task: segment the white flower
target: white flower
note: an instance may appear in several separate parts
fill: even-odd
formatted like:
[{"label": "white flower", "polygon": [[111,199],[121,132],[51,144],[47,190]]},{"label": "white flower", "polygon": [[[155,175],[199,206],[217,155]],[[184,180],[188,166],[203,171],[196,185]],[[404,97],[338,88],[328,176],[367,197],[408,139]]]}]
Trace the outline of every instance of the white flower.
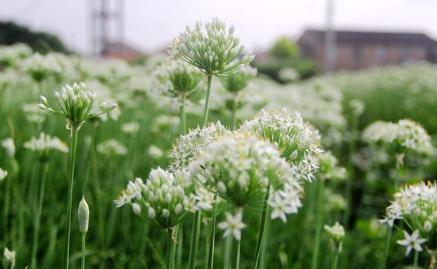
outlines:
[{"label": "white flower", "polygon": [[226,213],[226,220],[222,222],[219,223],[218,226],[220,229],[224,230],[224,237],[233,236],[237,241],[241,240],[241,232],[246,226],[242,221],[242,212],[240,209],[234,216],[229,213]]},{"label": "white flower", "polygon": [[7,171],[0,168],[0,182],[2,181],[7,177],[8,173]]},{"label": "white flower", "polygon": [[345,231],[343,226],[337,222],[332,226],[324,225],[324,228],[333,239],[338,242],[342,241],[345,235]]},{"label": "white flower", "polygon": [[420,238],[419,230],[415,230],[410,236],[405,230],[404,233],[404,239],[402,240],[397,240],[397,244],[404,246],[406,249],[406,256],[408,256],[412,249],[418,252],[421,252],[422,250],[421,244],[427,241],[426,239]]},{"label": "white flower", "polygon": [[15,251],[12,251],[7,248],[5,248],[3,254],[5,260],[7,264],[11,265],[8,267],[13,268],[15,267],[16,254]]},{"label": "white flower", "polygon": [[3,140],[2,139],[2,143],[1,143],[5,150],[9,158],[12,159],[15,157],[15,145],[14,140],[10,137]]},{"label": "white flower", "polygon": [[85,196],[83,196],[79,204],[78,211],[79,231],[82,233],[87,233],[89,224],[89,216],[90,212],[89,211],[89,207],[84,197]]},{"label": "white flower", "polygon": [[123,124],[121,127],[122,132],[126,133],[127,134],[134,134],[138,132],[140,128],[140,126],[138,122],[130,122]]},{"label": "white flower", "polygon": [[239,45],[239,39],[234,36],[234,27],[228,29],[225,24],[217,19],[214,18],[212,22],[204,24],[198,22],[193,30],[187,26],[184,32],[179,35],[179,37],[173,40],[171,51],[173,55],[202,70],[205,74],[209,75],[226,76],[236,71],[241,67],[247,65],[253,60],[254,56],[248,53],[242,57],[239,56],[243,53],[243,47]]},{"label": "white flower", "polygon": [[38,138],[34,137],[33,137],[28,141],[24,143],[24,148],[29,149],[35,151],[41,151],[46,152],[52,150],[56,150],[62,152],[67,153],[69,150],[66,144],[62,142],[59,138],[55,137],[52,137],[42,132],[39,136]]},{"label": "white flower", "polygon": [[97,152],[101,154],[109,156],[114,155],[126,155],[128,151],[126,147],[118,141],[114,139],[109,139],[105,141],[98,144],[96,148]]},{"label": "white flower", "polygon": [[147,150],[147,154],[151,157],[156,160],[162,158],[164,155],[164,153],[162,149],[154,145],[150,145],[148,149]]}]

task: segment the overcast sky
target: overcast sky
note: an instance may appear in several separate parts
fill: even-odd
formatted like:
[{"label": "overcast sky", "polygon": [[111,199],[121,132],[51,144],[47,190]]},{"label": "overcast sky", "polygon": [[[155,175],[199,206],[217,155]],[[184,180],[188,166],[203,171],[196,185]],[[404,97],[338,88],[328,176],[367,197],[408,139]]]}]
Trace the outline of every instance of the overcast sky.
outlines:
[{"label": "overcast sky", "polygon": [[[296,38],[307,27],[322,27],[325,20],[325,12],[326,0],[125,0],[125,40],[133,46],[148,52],[162,48],[187,25],[191,25],[199,20],[204,21],[216,17],[235,26],[237,34],[245,46],[252,49],[266,48],[278,36],[285,35]],[[337,28],[345,29],[413,31],[422,31],[437,39],[437,0],[335,0],[335,16],[334,23]],[[91,0],[1,0],[0,20],[12,20],[27,25],[36,30],[45,30],[59,35],[69,47],[82,52],[90,52],[90,34],[89,29],[90,19],[89,4]],[[109,0],[115,3],[119,0]]]}]

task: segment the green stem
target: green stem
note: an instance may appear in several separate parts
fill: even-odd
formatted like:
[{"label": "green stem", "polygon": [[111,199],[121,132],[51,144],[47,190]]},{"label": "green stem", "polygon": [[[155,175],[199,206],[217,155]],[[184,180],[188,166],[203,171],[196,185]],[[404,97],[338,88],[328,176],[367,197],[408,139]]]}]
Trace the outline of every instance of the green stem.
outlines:
[{"label": "green stem", "polygon": [[340,251],[339,249],[342,247],[339,246],[335,253],[333,265],[332,267],[333,269],[337,269],[338,268],[338,264]]},{"label": "green stem", "polygon": [[212,213],[213,215],[213,217],[211,225],[210,238],[210,242],[208,258],[208,267],[206,268],[213,269],[214,267],[214,258],[215,240],[216,224],[216,220],[217,216],[215,213],[215,203],[214,206]]},{"label": "green stem", "polygon": [[226,238],[225,246],[224,257],[224,269],[230,269],[230,264],[232,249],[232,237],[230,236]]},{"label": "green stem", "polygon": [[189,269],[194,269],[197,256],[199,241],[200,234],[201,216],[201,211],[199,210],[200,211],[196,212],[193,224],[193,226],[191,246],[189,258]]},{"label": "green stem", "polygon": [[33,241],[32,245],[31,264],[30,268],[33,269],[37,268],[37,264],[36,257],[37,252],[39,243],[39,234],[41,219],[43,204],[45,193],[45,189],[46,181],[48,170],[48,162],[49,161],[45,160],[43,166],[42,175],[40,184],[40,188],[38,198],[38,205],[35,218],[34,220]]},{"label": "green stem", "polygon": [[166,232],[167,237],[166,238],[167,256],[167,263],[166,268],[168,269],[172,269],[172,238],[172,233],[171,229],[167,229]]},{"label": "green stem", "polygon": [[240,267],[240,260],[241,244],[241,237],[240,240],[236,240],[237,246],[236,252],[235,263],[234,269],[239,269]]},{"label": "green stem", "polygon": [[182,268],[182,263],[183,245],[183,228],[182,224],[179,224],[178,228],[177,237],[178,242],[177,245],[177,250],[176,261],[176,265],[175,263],[176,268]]},{"label": "green stem", "polygon": [[260,258],[260,253],[262,243],[264,236],[266,224],[268,216],[268,202],[270,191],[270,184],[267,188],[264,199],[263,204],[263,208],[260,225],[259,227],[257,243],[256,248],[254,266],[253,268],[256,269],[258,268],[258,266]]},{"label": "green stem", "polygon": [[417,251],[416,251],[414,253],[414,264],[413,268],[416,269],[418,268],[419,252]]},{"label": "green stem", "polygon": [[209,105],[210,94],[211,88],[212,79],[212,75],[207,75],[207,89],[205,103],[203,115],[203,122],[202,127],[205,127],[208,121]]},{"label": "green stem", "polygon": [[322,229],[324,211],[323,208],[324,198],[323,200],[324,194],[324,182],[321,178],[317,183],[318,185],[317,198],[318,196],[317,205],[317,210],[318,212],[316,218],[316,234],[314,246],[313,251],[312,261],[312,265],[311,267],[312,269],[316,269],[318,266],[318,262],[320,246],[321,233]]},{"label": "green stem", "polygon": [[66,226],[65,236],[64,257],[64,268],[67,269],[69,268],[69,256],[70,250],[71,230],[72,208],[73,193],[74,181],[75,163],[76,159],[76,152],[78,136],[78,131],[77,126],[72,126],[71,135],[70,157],[69,174],[69,181],[67,201],[67,213],[66,222],[65,226]]},{"label": "green stem", "polygon": [[352,131],[351,137],[349,143],[349,153],[348,168],[347,170],[349,174],[349,180],[346,181],[346,200],[347,204],[343,218],[343,223],[346,228],[349,226],[349,221],[351,212],[352,190],[353,190],[354,170],[353,160],[352,159],[354,155],[356,150],[356,146],[357,120],[354,120],[354,122],[352,125]]},{"label": "green stem", "polygon": [[9,222],[9,213],[11,196],[12,182],[12,176],[8,176],[6,179],[5,194],[4,199],[4,203],[3,226],[4,230],[3,234],[4,234],[3,238],[4,242],[8,242],[8,238]]},{"label": "green stem", "polygon": [[186,108],[186,97],[184,93],[181,95],[180,106],[180,134],[182,135],[186,134],[187,128]]},{"label": "green stem", "polygon": [[86,242],[86,233],[82,233],[82,250],[81,265],[81,269],[85,269],[85,258]]},{"label": "green stem", "polygon": [[386,268],[387,260],[388,257],[391,240],[392,234],[392,227],[388,227],[388,233],[386,238],[384,250],[384,254],[382,262],[380,267],[381,269],[385,269]]}]

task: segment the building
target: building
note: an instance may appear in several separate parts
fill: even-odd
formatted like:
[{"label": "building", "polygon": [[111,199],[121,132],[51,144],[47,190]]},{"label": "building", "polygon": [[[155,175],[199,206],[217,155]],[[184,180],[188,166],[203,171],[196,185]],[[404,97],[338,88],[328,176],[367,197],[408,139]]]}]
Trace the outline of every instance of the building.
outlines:
[{"label": "building", "polygon": [[[335,70],[352,70],[370,68],[375,66],[392,65],[397,65],[411,62],[422,61],[437,62],[437,42],[426,35],[422,33],[382,32],[346,31],[335,31],[336,51],[333,63]],[[325,58],[325,31],[319,30],[306,30],[301,36],[298,41],[303,56],[313,59],[321,69],[323,67]]]},{"label": "building", "polygon": [[128,61],[136,60],[144,56],[144,53],[137,49],[131,46],[124,43],[118,42],[110,42],[112,43],[108,43],[101,53],[103,57],[109,58],[113,58],[122,59]]}]

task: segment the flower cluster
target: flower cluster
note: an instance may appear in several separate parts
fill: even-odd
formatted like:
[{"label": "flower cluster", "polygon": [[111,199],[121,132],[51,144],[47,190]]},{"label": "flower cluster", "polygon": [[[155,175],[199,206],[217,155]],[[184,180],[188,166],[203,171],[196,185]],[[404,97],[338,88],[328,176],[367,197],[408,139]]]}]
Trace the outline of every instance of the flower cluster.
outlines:
[{"label": "flower cluster", "polygon": [[26,120],[31,123],[34,123],[39,124],[44,122],[46,118],[46,113],[40,109],[39,104],[35,103],[30,103],[28,104],[23,104],[22,109],[22,110],[25,114]]},{"label": "flower cluster", "polygon": [[347,172],[345,168],[339,166],[337,158],[329,151],[328,151],[321,153],[319,157],[320,165],[318,172],[319,178],[323,180],[329,179],[334,180],[342,180],[346,178],[347,174]]},{"label": "flower cluster", "polygon": [[96,148],[97,152],[103,155],[109,156],[118,155],[126,155],[128,151],[126,147],[118,141],[114,139],[109,139],[107,140],[102,142],[97,145]]},{"label": "flower cluster", "polygon": [[69,150],[66,144],[56,137],[52,137],[49,135],[42,132],[43,133],[40,133],[39,137],[33,137],[28,141],[24,143],[24,148],[31,150],[36,151],[47,153],[49,151],[53,150],[62,152],[67,153]]},{"label": "flower cluster", "polygon": [[241,130],[254,132],[262,137],[267,139],[277,146],[281,151],[283,157],[285,157],[294,168],[294,173],[299,177],[311,181],[314,177],[319,165],[319,155],[322,151],[320,144],[320,137],[318,131],[314,129],[303,121],[301,115],[297,112],[290,113],[285,109],[275,111],[267,111],[263,110],[251,120],[247,121],[242,125]]},{"label": "flower cluster", "polygon": [[222,222],[219,223],[218,226],[220,229],[224,230],[224,235],[222,236],[226,237],[233,236],[237,241],[241,240],[241,232],[246,226],[242,221],[242,212],[243,211],[239,210],[238,211],[235,215],[231,215],[230,213],[226,213],[226,220]]},{"label": "flower cluster", "polygon": [[285,222],[287,214],[295,213],[301,205],[300,198],[302,193],[301,182],[293,177],[292,168],[282,156],[276,146],[249,133],[237,133],[221,136],[198,153],[188,167],[193,180],[203,186],[208,186],[215,191],[224,199],[237,207],[243,207],[249,204],[257,205],[266,191],[271,191],[269,205],[273,208],[272,218],[280,217]]},{"label": "flower cluster", "polygon": [[231,133],[219,122],[215,123],[212,123],[205,128],[197,128],[189,131],[189,133],[185,135],[179,137],[174,146],[170,154],[172,161],[172,170],[177,170],[182,168],[188,165],[197,152],[203,151],[204,147],[212,142],[217,138],[222,135]]},{"label": "flower cluster", "polygon": [[183,61],[173,60],[169,60],[163,64],[162,70],[158,76],[160,80],[164,85],[166,94],[167,92],[172,96],[177,96],[184,95],[188,97],[195,92],[203,76],[202,72],[197,68]]},{"label": "flower cluster", "polygon": [[3,254],[6,268],[11,268],[13,269],[15,267],[16,259],[16,252],[8,249],[9,248],[5,248]]},{"label": "flower cluster", "polygon": [[252,79],[256,76],[257,72],[257,70],[249,66],[246,66],[241,68],[236,72],[235,73],[221,79],[221,81],[224,87],[228,92],[236,94],[246,87],[250,81]]},{"label": "flower cluster", "polygon": [[14,159],[15,157],[15,150],[16,152],[15,144],[13,138],[9,137],[7,138],[2,140],[1,143],[1,144],[5,150],[7,155],[10,159]]},{"label": "flower cluster", "polygon": [[412,185],[406,186],[399,192],[394,195],[394,199],[386,210],[386,216],[382,221],[392,227],[396,219],[403,220],[413,230],[418,230],[425,234],[434,231],[437,226],[437,186],[435,182],[434,183],[428,182],[429,183],[422,182]]},{"label": "flower cluster", "polygon": [[338,242],[342,241],[345,235],[345,231],[343,226],[337,222],[332,226],[325,225],[324,228],[327,233],[337,242]]},{"label": "flower cluster", "polygon": [[177,57],[198,68],[207,75],[226,76],[236,71],[241,67],[249,64],[254,58],[251,54],[247,54],[241,57],[243,53],[244,49],[239,43],[239,39],[234,36],[234,27],[228,29],[225,24],[217,19],[214,19],[212,22],[204,24],[198,22],[193,30],[187,26],[184,32],[180,34],[178,38],[173,39],[171,52]]},{"label": "flower cluster", "polygon": [[8,175],[7,171],[0,168],[0,182],[4,180],[7,176]]},{"label": "flower cluster", "polygon": [[423,250],[421,244],[422,244],[428,240],[421,238],[418,230],[415,230],[411,235],[407,233],[409,232],[404,231],[404,239],[400,240],[396,240],[398,244],[405,247],[406,249],[406,255],[407,257],[413,248],[415,251],[420,252]]},{"label": "flower cluster", "polygon": [[108,104],[104,102],[97,108],[94,103],[96,95],[94,91],[89,88],[83,83],[74,83],[71,85],[67,84],[62,88],[60,92],[56,92],[55,94],[57,98],[58,108],[53,107],[50,105],[45,97],[41,96],[42,103],[39,105],[42,110],[60,114],[67,119],[67,128],[70,129],[74,127],[79,129],[85,121],[93,117],[96,117],[105,113],[115,108],[117,104]]},{"label": "flower cluster", "polygon": [[136,134],[140,129],[140,124],[137,122],[127,122],[129,123],[122,124],[121,128],[122,132],[126,133],[127,134]]},{"label": "flower cluster", "polygon": [[189,194],[190,184],[185,174],[181,172],[174,173],[158,168],[152,170],[148,178],[145,183],[139,178],[134,181],[129,182],[127,188],[121,192],[119,196],[115,201],[116,206],[120,207],[127,204],[131,205],[134,213],[143,217],[162,228],[168,229],[173,227],[180,222],[186,211],[184,205]]},{"label": "flower cluster", "polygon": [[430,136],[429,136],[424,128],[417,123],[408,119],[404,119],[397,123],[378,121],[371,124],[365,129],[362,136],[363,140],[369,143],[380,143],[393,146],[398,153],[402,153],[406,150],[422,154],[428,154],[432,153],[433,149]]},{"label": "flower cluster", "polygon": [[0,65],[7,67],[11,67],[16,65],[19,61],[26,57],[27,57],[32,53],[32,49],[28,46],[24,44],[19,43],[14,45],[8,46],[0,46]]},{"label": "flower cluster", "polygon": [[50,54],[46,55],[42,55],[37,53],[35,53],[28,58],[22,62],[21,69],[32,77],[33,81],[40,82],[51,76],[59,76],[62,72],[62,68],[58,61]]}]

